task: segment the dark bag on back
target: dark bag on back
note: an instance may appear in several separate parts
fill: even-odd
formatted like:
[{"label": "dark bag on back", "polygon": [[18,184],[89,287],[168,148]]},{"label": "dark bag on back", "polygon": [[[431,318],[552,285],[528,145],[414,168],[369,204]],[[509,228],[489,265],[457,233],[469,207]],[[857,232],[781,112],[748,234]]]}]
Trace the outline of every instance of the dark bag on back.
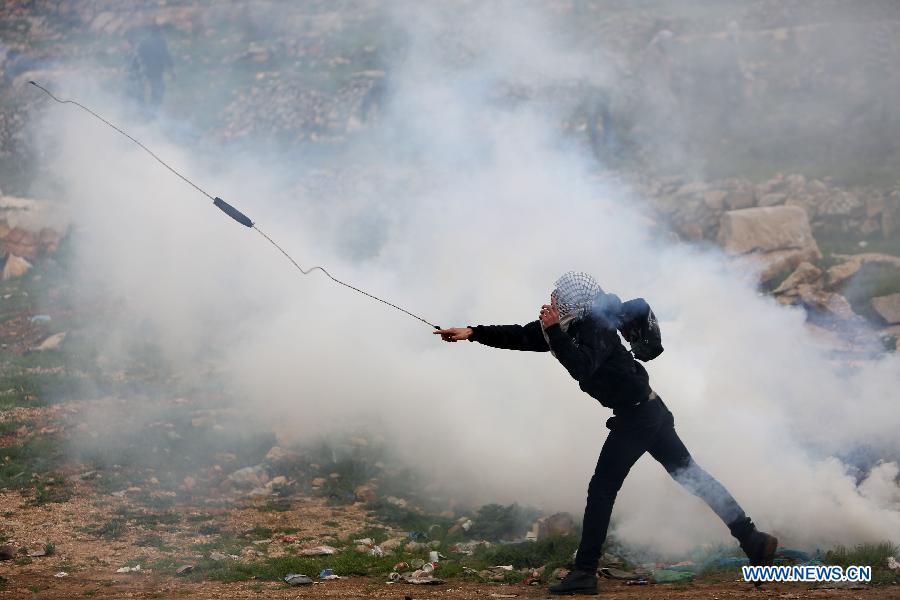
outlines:
[{"label": "dark bag on back", "polygon": [[642,297],[622,303],[618,330],[630,344],[633,355],[639,360],[646,362],[655,358],[661,354],[664,349],[661,343],[661,333],[657,319],[647,302]]}]

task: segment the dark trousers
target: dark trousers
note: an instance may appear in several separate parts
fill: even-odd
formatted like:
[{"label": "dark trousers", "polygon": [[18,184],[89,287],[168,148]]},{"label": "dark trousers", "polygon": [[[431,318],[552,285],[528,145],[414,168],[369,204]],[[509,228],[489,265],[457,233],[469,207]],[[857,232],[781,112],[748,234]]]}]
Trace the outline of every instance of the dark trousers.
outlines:
[{"label": "dark trousers", "polygon": [[691,492],[704,500],[729,528],[732,534],[740,541],[755,529],[751,521],[727,490],[695,462],[675,431],[673,417],[660,398],[655,398],[627,411],[620,411],[606,422],[610,432],[602,448],[594,474],[589,485],[581,540],[575,562],[577,568],[591,571],[596,570],[606,536],[614,501],[631,467],[646,451],[659,462],[673,478]]}]

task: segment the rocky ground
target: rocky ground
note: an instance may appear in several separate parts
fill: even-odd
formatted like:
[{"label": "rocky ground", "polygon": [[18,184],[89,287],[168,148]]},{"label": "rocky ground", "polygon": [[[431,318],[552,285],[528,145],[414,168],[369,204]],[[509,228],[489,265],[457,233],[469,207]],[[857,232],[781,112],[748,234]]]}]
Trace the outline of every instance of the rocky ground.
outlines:
[{"label": "rocky ground", "polygon": [[[37,201],[27,197],[39,176],[26,122],[48,107],[27,80],[63,81],[67,65],[77,64],[109,91],[120,89],[136,31],[155,22],[164,29],[176,64],[163,110],[187,124],[198,144],[261,143],[300,152],[339,147],[377,123],[390,79],[391,27],[377,18],[377,1],[301,2],[285,13],[262,1],[251,11],[236,3],[49,2],[5,2],[0,10],[0,41],[26,54],[27,62],[1,64],[8,79],[0,89],[0,340],[0,598],[321,596],[349,598],[464,598],[543,597],[573,552],[578,531],[570,517],[539,514],[523,506],[463,507],[394,465],[380,441],[363,437],[294,447],[258,426],[221,392],[155,369],[152,358],[112,372],[97,364],[89,332],[117,309],[108,299],[72,295],[67,276],[69,246],[78,232],[52,197]],[[774,97],[802,104],[836,95],[873,93],[897,80],[897,16],[890,2],[869,2],[850,26],[839,19],[839,3],[755,1],[740,8],[742,101],[749,127],[762,135],[748,138],[739,124],[723,134],[718,119],[694,123],[686,147],[708,159],[703,176],[676,176],[647,167],[659,156],[640,146],[641,124],[632,124],[618,102],[611,102],[617,125],[630,137],[627,160],[610,176],[590,104],[598,90],[576,83],[543,90],[508,81],[493,92],[498,103],[553,98],[567,107],[559,128],[596,152],[598,176],[624,179],[648,205],[655,229],[677,243],[718,245],[777,302],[805,309],[809,326],[838,361],[865,360],[896,350],[900,331],[900,198],[894,149],[877,132],[891,133],[894,120],[888,107],[874,120],[862,114],[844,123],[836,111],[785,124],[768,103]],[[631,7],[561,1],[548,3],[580,44],[602,39],[634,93],[649,40],[664,27],[675,31],[672,59],[681,102],[695,103],[708,116],[693,52],[727,44],[730,18],[707,4],[693,17],[643,2]],[[605,564],[649,581],[645,586],[607,577],[600,582],[603,595],[619,598],[896,598],[900,575],[879,565],[875,584],[863,588],[772,584],[758,589],[738,581],[735,565],[699,569],[691,582],[653,584],[653,572],[666,564],[635,560],[613,542]],[[848,26],[864,29],[866,69],[826,69],[819,56]],[[306,192],[353,185],[366,166],[347,166],[305,177]],[[442,555],[434,575],[446,581],[435,586],[387,582],[392,572],[418,572],[433,550]],[[895,548],[877,547],[819,557],[837,564],[882,563]],[[291,588],[282,579],[291,572],[309,575],[316,583]],[[140,413],[119,398],[134,396],[133,382],[141,382]],[[819,125],[842,122],[841,144]],[[802,150],[824,148],[813,166]],[[320,580],[318,574],[329,567],[342,579]],[[122,426],[111,431],[99,414]],[[846,75],[865,71],[865,82]]]}]

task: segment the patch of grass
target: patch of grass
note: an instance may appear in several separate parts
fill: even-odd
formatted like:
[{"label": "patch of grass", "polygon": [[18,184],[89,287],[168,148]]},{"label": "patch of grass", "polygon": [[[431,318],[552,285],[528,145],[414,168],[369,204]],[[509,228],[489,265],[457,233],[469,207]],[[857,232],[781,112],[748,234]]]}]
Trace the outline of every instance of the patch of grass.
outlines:
[{"label": "patch of grass", "polygon": [[540,512],[532,509],[523,508],[515,504],[504,506],[497,504],[489,504],[481,507],[474,518],[472,527],[468,533],[475,539],[497,540],[521,538],[527,529],[540,514]]},{"label": "patch of grass", "polygon": [[35,425],[32,421],[21,421],[11,420],[13,421],[0,422],[0,437],[16,434],[14,433],[23,427],[29,430]]},{"label": "patch of grass", "polygon": [[221,533],[222,529],[221,525],[213,524],[204,524],[198,528],[198,533],[205,535],[216,535]]},{"label": "patch of grass", "polygon": [[73,495],[73,488],[66,478],[60,474],[51,474],[47,476],[36,478],[34,495],[31,501],[31,504],[38,506],[50,503],[63,503],[68,501]]},{"label": "patch of grass", "polygon": [[126,520],[120,517],[118,517],[101,524],[84,527],[83,531],[100,539],[119,539],[124,535],[128,528]]},{"label": "patch of grass", "polygon": [[352,544],[352,540],[368,538],[372,538],[377,545],[389,538],[388,532],[384,527],[370,526],[354,534],[350,538]]},{"label": "patch of grass", "polygon": [[166,544],[162,537],[156,534],[149,534],[139,538],[135,541],[135,545],[141,547],[153,547],[165,551],[174,549],[173,547],[166,545]]},{"label": "patch of grass", "polygon": [[209,521],[215,519],[215,515],[207,514],[197,514],[195,515],[189,515],[186,517],[186,521],[193,523]]},{"label": "patch of grass", "polygon": [[256,507],[259,512],[286,512],[291,510],[291,502],[287,499],[276,499],[272,500],[269,500],[263,505]]},{"label": "patch of grass", "polygon": [[537,568],[546,564],[550,570],[571,562],[571,558],[578,546],[578,536],[554,536],[538,541],[496,545],[486,548],[479,548],[472,557],[476,561],[480,561],[487,565],[504,565],[511,564],[515,569],[526,568]]},{"label": "patch of grass", "polygon": [[823,563],[830,565],[838,565],[845,568],[852,565],[872,566],[872,583],[883,585],[900,583],[900,574],[887,568],[887,560],[889,556],[898,556],[900,552],[900,546],[887,541],[877,544],[862,544],[851,548],[843,546],[839,546],[825,553]]},{"label": "patch of grass", "polygon": [[43,545],[43,550],[46,556],[51,556],[55,554],[56,549],[55,545],[52,541],[48,541]]},{"label": "patch of grass", "polygon": [[246,540],[238,537],[230,533],[225,533],[209,541],[192,545],[192,549],[205,554],[214,551],[221,552],[227,554],[239,554],[242,548],[247,545]]},{"label": "patch of grass", "polygon": [[243,536],[256,540],[268,539],[274,536],[275,531],[269,528],[258,526],[254,527],[254,528],[247,530],[242,533]]},{"label": "patch of grass", "polygon": [[427,532],[432,525],[437,525],[446,531],[453,523],[453,519],[430,514],[404,507],[399,507],[384,500],[379,499],[366,506],[374,512],[379,521],[405,531]]},{"label": "patch of grass", "polygon": [[363,552],[348,550],[335,555],[324,557],[307,557],[285,556],[270,558],[251,563],[232,561],[215,561],[203,560],[193,571],[200,577],[225,582],[232,582],[253,579],[279,581],[289,573],[302,573],[314,578],[322,569],[331,568],[337,574],[343,576],[387,576],[395,563],[395,557],[375,557]]},{"label": "patch of grass", "polygon": [[71,497],[72,489],[66,478],[55,470],[61,465],[64,457],[59,436],[55,435],[31,435],[21,444],[0,448],[0,489],[8,489],[24,491],[33,490],[32,504],[40,505],[52,502],[64,502]]},{"label": "patch of grass", "polygon": [[153,528],[159,525],[174,525],[180,522],[181,518],[177,513],[169,512],[157,513],[138,511],[133,511],[125,506],[116,510],[116,514],[125,519],[134,525],[146,528]]}]

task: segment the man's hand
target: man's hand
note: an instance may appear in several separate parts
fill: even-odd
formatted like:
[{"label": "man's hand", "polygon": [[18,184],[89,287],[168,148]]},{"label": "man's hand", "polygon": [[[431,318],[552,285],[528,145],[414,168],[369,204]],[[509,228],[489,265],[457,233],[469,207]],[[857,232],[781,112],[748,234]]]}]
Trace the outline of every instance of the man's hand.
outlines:
[{"label": "man's hand", "polygon": [[472,328],[466,327],[464,328],[452,328],[437,330],[432,333],[436,335],[440,335],[442,340],[448,342],[454,342],[466,340],[471,336],[473,332]]},{"label": "man's hand", "polygon": [[539,319],[543,327],[546,328],[559,323],[560,319],[560,315],[555,298],[551,297],[551,305],[543,305],[540,312]]}]

